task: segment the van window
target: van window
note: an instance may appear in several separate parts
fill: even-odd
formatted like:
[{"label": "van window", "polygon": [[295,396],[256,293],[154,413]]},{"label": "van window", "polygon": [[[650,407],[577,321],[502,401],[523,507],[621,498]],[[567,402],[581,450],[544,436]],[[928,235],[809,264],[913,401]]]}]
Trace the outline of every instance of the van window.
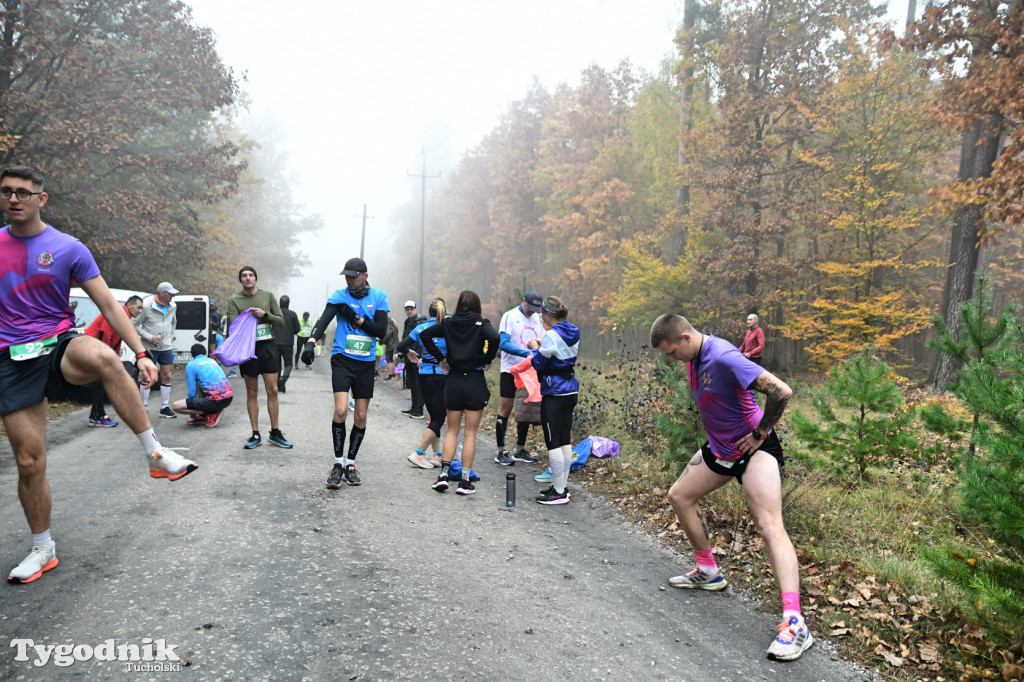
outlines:
[{"label": "van window", "polygon": [[93,301],[87,296],[81,297],[75,296],[71,296],[69,300],[71,306],[75,313],[75,328],[86,328],[94,319],[100,315],[100,311]]},{"label": "van window", "polygon": [[194,338],[196,343],[206,341],[206,333],[208,322],[208,306],[205,300],[193,301],[186,301],[176,300],[176,309],[177,328],[184,330],[198,330]]}]

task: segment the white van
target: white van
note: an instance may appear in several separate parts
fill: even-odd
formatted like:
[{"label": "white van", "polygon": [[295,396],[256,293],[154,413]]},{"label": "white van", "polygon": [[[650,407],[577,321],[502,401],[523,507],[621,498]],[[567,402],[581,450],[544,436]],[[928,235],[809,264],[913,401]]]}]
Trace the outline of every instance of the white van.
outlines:
[{"label": "white van", "polygon": [[[197,343],[209,348],[209,297],[201,295],[179,294],[173,297],[176,306],[177,327],[172,343],[175,364],[185,364],[192,359],[191,346]],[[82,288],[71,288],[69,299],[76,316],[76,328],[83,331],[100,314],[98,309]],[[134,294],[144,298],[150,294],[146,292],[112,288],[110,290],[116,300],[122,305]],[[121,360],[128,367],[134,368],[134,355],[126,344],[122,343],[121,352]]]}]

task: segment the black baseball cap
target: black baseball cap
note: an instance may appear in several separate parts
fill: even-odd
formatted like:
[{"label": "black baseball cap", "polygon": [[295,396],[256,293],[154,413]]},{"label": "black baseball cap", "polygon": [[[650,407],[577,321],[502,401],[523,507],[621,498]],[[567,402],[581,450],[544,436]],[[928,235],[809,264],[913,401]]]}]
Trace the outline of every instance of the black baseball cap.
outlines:
[{"label": "black baseball cap", "polygon": [[365,261],[360,258],[356,257],[348,260],[340,274],[350,277],[354,277],[362,273],[367,273],[367,267]]},{"label": "black baseball cap", "polygon": [[524,295],[524,299],[530,312],[535,313],[540,312],[543,298],[539,292],[535,290],[531,290]]}]

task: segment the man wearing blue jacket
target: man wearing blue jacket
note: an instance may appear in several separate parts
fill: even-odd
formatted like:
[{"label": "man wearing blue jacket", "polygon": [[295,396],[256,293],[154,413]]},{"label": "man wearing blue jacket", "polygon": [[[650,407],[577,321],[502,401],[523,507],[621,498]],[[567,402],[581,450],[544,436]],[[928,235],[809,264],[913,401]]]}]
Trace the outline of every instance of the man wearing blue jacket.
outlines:
[{"label": "man wearing blue jacket", "polygon": [[530,426],[528,423],[518,423],[517,428],[517,447],[511,456],[505,447],[505,439],[508,421],[515,403],[516,387],[510,369],[531,354],[526,348],[529,340],[543,336],[544,330],[540,315],[541,305],[543,298],[537,290],[530,290],[524,297],[520,305],[508,311],[502,316],[499,327],[501,365],[499,388],[500,401],[495,425],[497,450],[494,462],[504,466],[514,465],[515,461],[530,462],[538,461],[525,448]]}]

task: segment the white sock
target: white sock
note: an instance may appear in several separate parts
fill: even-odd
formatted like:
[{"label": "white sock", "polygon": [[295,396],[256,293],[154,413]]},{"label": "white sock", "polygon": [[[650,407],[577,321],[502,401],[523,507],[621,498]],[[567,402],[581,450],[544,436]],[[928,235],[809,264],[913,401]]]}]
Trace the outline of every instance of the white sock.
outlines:
[{"label": "white sock", "polygon": [[153,428],[152,427],[147,430],[138,434],[137,435],[143,447],[145,456],[148,458],[154,452],[158,449],[160,445],[158,440],[155,435]]},{"label": "white sock", "polygon": [[148,404],[150,393],[150,388],[145,387],[140,385],[140,394],[144,403],[144,404]]},{"label": "white sock", "polygon": [[565,445],[561,447],[562,454],[565,462],[565,467],[562,476],[561,484],[563,492],[567,487],[568,481],[571,468],[571,464],[573,460],[573,453],[571,445]]},{"label": "white sock", "polygon": [[46,529],[43,533],[33,534],[33,547],[46,546],[53,548],[55,544],[51,537],[50,530]]},{"label": "white sock", "polygon": [[548,451],[550,467],[552,474],[552,484],[556,492],[561,493],[565,491],[565,485],[562,481],[562,475],[563,471],[567,471],[569,463],[563,458],[563,454],[561,448]]},{"label": "white sock", "polygon": [[169,405],[169,401],[171,389],[170,385],[161,384],[160,389],[162,405],[165,407]]},{"label": "white sock", "polygon": [[344,457],[335,457],[335,463],[340,465],[345,466],[346,460]]}]

